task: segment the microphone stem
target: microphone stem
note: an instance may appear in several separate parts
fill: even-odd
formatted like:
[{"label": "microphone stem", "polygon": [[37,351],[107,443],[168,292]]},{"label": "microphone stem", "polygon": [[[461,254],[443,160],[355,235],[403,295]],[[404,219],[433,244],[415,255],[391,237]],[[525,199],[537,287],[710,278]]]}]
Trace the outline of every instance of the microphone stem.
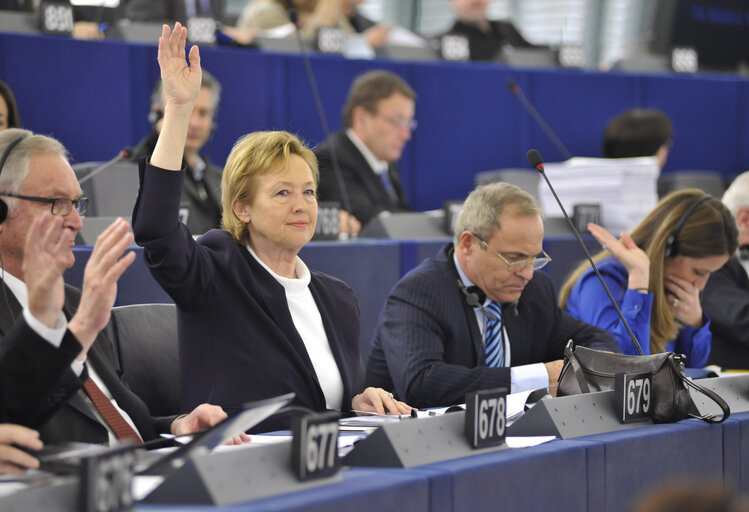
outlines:
[{"label": "microphone stem", "polygon": [[544,171],[542,165],[538,165],[537,169],[543,177],[560,208],[570,228],[574,234],[586,257],[598,278],[606,293],[611,303],[614,307],[639,355],[643,355],[642,349],[636,337],[627,322],[598,269],[584,243],[577,229],[567,213]]},{"label": "microphone stem", "polygon": [[565,159],[569,159],[573,157],[570,152],[553,131],[548,124],[528,100],[521,89],[518,87],[513,90],[525,108],[538,124],[561,153]]},{"label": "microphone stem", "polygon": [[102,164],[94,169],[85,176],[78,180],[80,185],[92,179],[96,175],[124,158],[125,156],[121,151],[117,156]]}]

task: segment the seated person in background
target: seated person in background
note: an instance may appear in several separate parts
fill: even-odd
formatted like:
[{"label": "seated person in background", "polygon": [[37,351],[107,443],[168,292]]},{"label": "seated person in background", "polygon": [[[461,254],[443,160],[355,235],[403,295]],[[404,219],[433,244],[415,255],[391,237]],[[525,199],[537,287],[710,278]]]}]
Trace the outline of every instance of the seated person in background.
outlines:
[{"label": "seated person in background", "polygon": [[529,194],[514,186],[504,183],[494,183],[474,190],[468,197],[457,219],[454,242],[443,247],[436,257],[425,260],[395,285],[380,316],[367,366],[365,385],[393,387],[397,396],[418,407],[444,406],[464,402],[467,392],[506,386],[512,392],[548,387],[555,394],[565,346],[571,338],[578,345],[619,352],[614,338],[607,332],[576,319],[558,309],[551,279],[538,271],[551,259],[542,249],[544,231],[540,208]]},{"label": "seated person in background", "polygon": [[749,369],[749,171],[738,176],[727,189],[721,200],[735,218],[739,232],[738,244],[740,249],[733,253],[727,264],[713,274],[705,287],[702,297],[702,302],[705,315],[711,319],[712,347],[709,359],[709,363],[732,369]]},{"label": "seated person in background", "polygon": [[[117,291],[117,280],[134,259],[133,253],[120,257],[133,241],[126,221],[119,219],[100,235],[85,270],[83,292],[63,284],[62,271],[74,264],[73,241],[81,225],[86,203],[74,173],[67,160],[65,148],[56,140],[19,129],[0,131],[0,168],[0,196],[7,205],[7,216],[0,225],[0,253],[3,267],[0,293],[6,298],[0,304],[0,380],[0,421],[22,424],[39,430],[42,440],[48,444],[76,441],[103,444],[126,438],[145,441],[157,438],[157,432],[187,433],[215,424],[227,415],[218,407],[203,404],[186,416],[152,419],[145,404],[122,384],[115,368],[112,343],[102,330],[107,324]],[[40,218],[47,219],[55,242],[50,250],[33,226]],[[28,324],[34,321],[23,310],[41,307],[34,334]],[[40,282],[53,292],[34,291]],[[101,411],[118,420],[111,423],[104,420]],[[27,249],[32,263],[25,262]],[[53,252],[47,258],[43,250]],[[117,412],[111,416],[113,406]]]},{"label": "seated person in background", "polygon": [[410,86],[399,76],[389,71],[373,70],[358,76],[353,82],[343,109],[343,125],[345,129],[334,133],[314,151],[319,161],[320,175],[319,200],[324,201],[337,201],[342,203],[342,193],[333,167],[332,154],[334,150],[341,171],[343,184],[349,197],[352,220],[341,218],[341,230],[345,232],[350,225],[352,233],[358,233],[359,229],[382,211],[409,211],[410,206],[404,192],[397,162],[416,125],[414,114],[416,94]]},{"label": "seated person in background", "polygon": [[297,11],[300,26],[304,26],[307,20],[314,10],[317,0],[250,0],[244,8],[237,22],[237,29],[255,29],[261,32],[288,26],[290,30],[287,35],[293,33],[293,29],[289,15],[289,10],[293,8]]},{"label": "seated person in background", "polygon": [[[605,248],[594,256],[602,275],[645,354],[671,351],[686,355],[686,366],[696,368],[707,365],[711,344],[710,321],[703,313],[699,295],[712,273],[720,269],[737,248],[737,226],[727,208],[718,200],[697,189],[685,189],[665,196],[630,234],[622,233],[620,241],[598,225],[588,224],[589,230]],[[623,353],[637,355],[635,347],[599,281],[587,261],[580,264],[563,286],[560,295],[560,305],[575,317],[613,332]]]},{"label": "seated person in background", "polygon": [[307,37],[314,38],[321,27],[334,27],[342,29],[346,35],[357,34],[362,34],[369,46],[374,49],[378,48],[387,42],[390,25],[385,23],[376,23],[359,13],[357,8],[364,0],[318,0],[313,12],[302,26],[302,32]]},{"label": "seated person in background", "polygon": [[0,424],[0,474],[24,474],[27,469],[37,469],[39,466],[39,461],[35,458],[18,447],[21,447],[32,450],[41,450],[43,445],[38,432],[19,425],[5,424]]},{"label": "seated person in background", "polygon": [[186,23],[188,19],[195,16],[209,17],[220,22],[223,18],[225,0],[127,0],[125,8],[125,16],[132,21],[149,22],[167,22],[172,23],[176,20]]},{"label": "seated person in background", "polygon": [[229,155],[222,182],[223,230],[212,230],[196,241],[177,219],[179,192],[184,177],[182,156],[193,104],[200,90],[201,70],[198,47],[189,51],[189,69],[185,60],[186,29],[177,23],[172,31],[164,25],[158,53],[166,100],[162,130],[149,163],[141,160],[141,191],[132,217],[136,241],[145,248],[145,257],[155,278],[177,304],[184,404],[198,404],[206,398],[228,407],[294,391],[296,404],[319,412],[328,409],[405,413],[412,410],[382,389],[368,388],[360,394],[359,312],[352,290],[345,283],[321,273],[310,271],[296,254],[313,237],[317,216],[317,169],[314,154],[287,132],[258,132],[240,138]]},{"label": "seated person in background", "polygon": [[0,82],[0,131],[10,128],[19,128],[21,124],[16,102],[13,92],[7,84],[1,81]]},{"label": "seated person in background", "polygon": [[479,61],[492,61],[500,59],[504,46],[519,47],[534,47],[518,31],[511,22],[487,19],[486,12],[491,0],[450,0],[451,7],[455,13],[456,19],[452,27],[446,32],[437,37],[439,41],[446,35],[462,36],[467,39],[469,50],[468,60]]},{"label": "seated person in background", "polygon": [[[204,71],[200,90],[191,116],[183,158],[186,165],[186,177],[182,190],[182,207],[187,209],[187,226],[192,234],[201,234],[209,230],[221,226],[221,196],[220,189],[222,169],[211,163],[207,157],[199,154],[209,139],[215,126],[215,120],[221,96],[221,85],[210,73]],[[133,151],[131,159],[135,160],[152,154],[162,126],[162,118],[164,114],[164,94],[161,80],[159,79],[151,95],[151,107],[149,118],[154,130],[142,140]]]},{"label": "seated person in background", "polygon": [[649,156],[657,156],[659,167],[663,169],[671,146],[673,134],[673,126],[668,116],[659,110],[651,109],[630,109],[612,119],[607,123],[603,137],[602,151],[605,158],[625,158]]}]

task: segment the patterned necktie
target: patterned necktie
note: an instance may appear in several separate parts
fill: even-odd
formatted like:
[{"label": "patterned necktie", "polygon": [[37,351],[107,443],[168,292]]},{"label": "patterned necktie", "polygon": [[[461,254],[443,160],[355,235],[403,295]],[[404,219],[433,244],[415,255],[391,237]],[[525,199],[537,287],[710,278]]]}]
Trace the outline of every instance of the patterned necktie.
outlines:
[{"label": "patterned necktie", "polygon": [[87,395],[89,396],[104,420],[112,430],[117,438],[121,440],[132,439],[137,444],[141,444],[142,440],[139,436],[112,404],[111,402],[93,380],[89,378],[84,384],[84,389]]},{"label": "patterned necktie", "polygon": [[[485,330],[484,334],[486,355],[486,364],[490,367],[500,367],[504,366],[504,352],[501,313],[501,304],[493,301],[485,308]],[[487,311],[496,317],[496,319],[486,313]]]}]

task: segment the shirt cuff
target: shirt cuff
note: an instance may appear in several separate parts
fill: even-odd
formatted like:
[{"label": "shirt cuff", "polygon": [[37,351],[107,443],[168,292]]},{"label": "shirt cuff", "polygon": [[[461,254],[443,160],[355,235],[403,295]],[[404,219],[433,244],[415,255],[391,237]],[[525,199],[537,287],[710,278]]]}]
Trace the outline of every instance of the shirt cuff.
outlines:
[{"label": "shirt cuff", "polygon": [[544,363],[536,363],[511,368],[511,393],[526,391],[549,387],[549,376]]},{"label": "shirt cuff", "polygon": [[67,328],[67,320],[61,310],[60,313],[59,311],[55,328],[49,328],[33,316],[28,307],[23,309],[23,315],[24,319],[31,329],[44,339],[55,347],[59,348]]}]

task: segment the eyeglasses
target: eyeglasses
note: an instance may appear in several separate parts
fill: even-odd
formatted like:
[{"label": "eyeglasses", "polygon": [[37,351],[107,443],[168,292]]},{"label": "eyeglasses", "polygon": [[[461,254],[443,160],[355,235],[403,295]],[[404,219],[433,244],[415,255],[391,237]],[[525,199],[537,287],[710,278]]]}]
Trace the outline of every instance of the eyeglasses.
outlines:
[{"label": "eyeglasses", "polygon": [[394,127],[398,129],[402,129],[407,128],[411,132],[415,131],[418,126],[418,122],[414,119],[406,119],[395,117],[386,116],[381,114],[375,111],[372,115],[380,117],[388,123]]},{"label": "eyeglasses", "polygon": [[0,196],[5,196],[25,200],[51,204],[51,212],[53,215],[66,216],[75,208],[78,214],[82,216],[86,214],[89,199],[85,197],[81,197],[77,199],[59,198],[50,198],[9,193],[0,193]]},{"label": "eyeglasses", "polygon": [[551,261],[551,257],[546,252],[542,250],[543,256],[537,256],[532,258],[515,261],[510,261],[501,254],[495,250],[485,241],[480,237],[474,233],[475,238],[476,237],[483,249],[489,248],[491,251],[507,265],[510,272],[517,272],[524,269],[530,265],[535,270],[539,270],[545,266]]}]

